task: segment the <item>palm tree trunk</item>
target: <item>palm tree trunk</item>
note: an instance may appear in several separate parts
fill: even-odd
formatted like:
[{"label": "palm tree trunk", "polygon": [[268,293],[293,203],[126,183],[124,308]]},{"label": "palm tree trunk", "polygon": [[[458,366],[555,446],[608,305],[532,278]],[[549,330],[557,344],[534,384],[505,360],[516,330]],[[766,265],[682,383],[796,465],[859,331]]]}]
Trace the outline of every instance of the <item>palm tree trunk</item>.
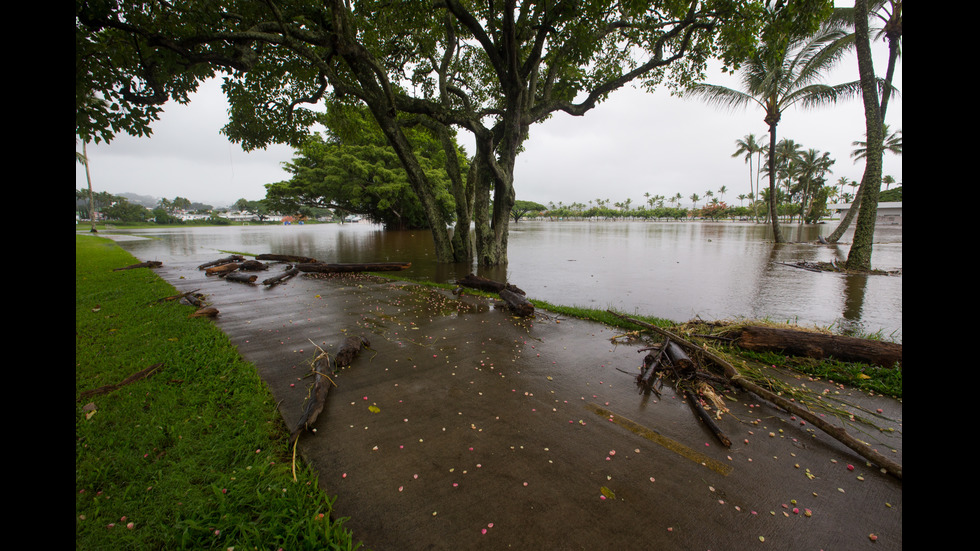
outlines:
[{"label": "palm tree trunk", "polygon": [[867,139],[866,165],[862,181],[862,202],[858,216],[853,242],[845,266],[850,270],[870,270],[874,231],[877,215],[877,205],[880,193],[883,149],[883,127],[869,38],[867,0],[856,0],[854,12],[855,24],[855,39],[865,112]]},{"label": "palm tree trunk", "polygon": [[775,182],[776,152],[776,122],[770,124],[769,169],[769,209],[774,241],[778,243],[784,242],[780,229],[776,207],[776,186]]},{"label": "palm tree trunk", "polygon": [[89,197],[89,213],[91,224],[91,233],[97,233],[95,216],[94,197],[89,167],[89,160],[87,154],[86,142],[83,142],[83,153]]}]

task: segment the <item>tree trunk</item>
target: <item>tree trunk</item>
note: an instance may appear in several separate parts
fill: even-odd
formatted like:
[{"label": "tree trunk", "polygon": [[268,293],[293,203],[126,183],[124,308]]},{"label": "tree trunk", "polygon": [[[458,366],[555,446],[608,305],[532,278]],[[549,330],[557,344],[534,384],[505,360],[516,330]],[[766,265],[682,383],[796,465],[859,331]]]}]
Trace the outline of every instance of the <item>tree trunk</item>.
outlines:
[{"label": "tree trunk", "polygon": [[736,345],[742,348],[757,351],[780,351],[791,355],[811,357],[819,359],[832,358],[842,361],[867,363],[889,368],[902,364],[902,344],[837,335],[830,335],[811,332],[753,326],[746,326],[733,333]]},{"label": "tree trunk", "polygon": [[845,266],[851,270],[870,270],[874,233],[881,182],[883,146],[883,127],[869,38],[867,0],[856,0],[854,9],[855,39],[865,115],[867,140],[866,165],[862,181],[863,192],[854,237]]},{"label": "tree trunk", "polygon": [[94,197],[89,166],[89,159],[87,155],[87,151],[86,142],[83,141],[83,154],[89,197],[89,210],[91,225],[90,233],[97,233],[95,216]]},{"label": "tree trunk", "polygon": [[777,207],[777,197],[775,180],[776,148],[776,133],[777,121],[769,122],[770,132],[769,161],[768,159],[769,173],[769,210],[770,222],[772,226],[774,242],[779,243],[784,242],[781,232],[778,218]]},{"label": "tree trunk", "polygon": [[855,217],[860,207],[863,187],[859,187],[855,199],[852,203],[850,208],[835,230],[826,238],[826,241],[830,243],[837,243],[842,236],[846,231]]}]

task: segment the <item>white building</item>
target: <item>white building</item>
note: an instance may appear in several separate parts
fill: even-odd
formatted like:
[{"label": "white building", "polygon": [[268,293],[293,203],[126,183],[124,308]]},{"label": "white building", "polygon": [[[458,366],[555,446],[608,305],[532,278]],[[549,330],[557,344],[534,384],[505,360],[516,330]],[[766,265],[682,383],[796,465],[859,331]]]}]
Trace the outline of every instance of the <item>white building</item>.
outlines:
[{"label": "white building", "polygon": [[[879,202],[877,208],[877,219],[876,224],[893,224],[902,225],[902,202]],[[837,214],[839,218],[843,218],[851,208],[851,203],[833,204],[827,205],[828,210]]]}]

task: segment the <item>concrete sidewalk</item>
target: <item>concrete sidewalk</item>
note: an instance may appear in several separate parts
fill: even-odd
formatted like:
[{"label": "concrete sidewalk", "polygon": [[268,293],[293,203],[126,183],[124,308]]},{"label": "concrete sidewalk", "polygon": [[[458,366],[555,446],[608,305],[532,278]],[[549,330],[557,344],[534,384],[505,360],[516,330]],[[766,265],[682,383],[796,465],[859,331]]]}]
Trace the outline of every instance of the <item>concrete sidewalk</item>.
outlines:
[{"label": "concrete sidewalk", "polygon": [[[902,549],[902,482],[872,467],[832,438],[747,393],[735,394],[719,424],[735,444],[724,449],[668,385],[661,398],[639,395],[633,379],[642,358],[643,341],[627,343],[622,330],[540,312],[532,319],[518,319],[493,300],[369,277],[318,279],[300,276],[274,288],[230,282],[206,276],[193,265],[170,262],[155,271],[183,292],[199,289],[220,312],[216,322],[260,372],[275,397],[289,427],[299,420],[312,378],[306,377],[319,348],[334,353],[346,334],[364,335],[372,345],[335,378],[315,434],[305,433],[298,442],[304,458],[318,470],[323,491],[339,496],[334,511],[367,547],[378,551],[437,549],[693,549]],[[801,377],[795,384],[845,400],[894,433],[855,424],[853,432],[901,463],[902,403]],[[281,268],[259,274],[259,282]]]}]

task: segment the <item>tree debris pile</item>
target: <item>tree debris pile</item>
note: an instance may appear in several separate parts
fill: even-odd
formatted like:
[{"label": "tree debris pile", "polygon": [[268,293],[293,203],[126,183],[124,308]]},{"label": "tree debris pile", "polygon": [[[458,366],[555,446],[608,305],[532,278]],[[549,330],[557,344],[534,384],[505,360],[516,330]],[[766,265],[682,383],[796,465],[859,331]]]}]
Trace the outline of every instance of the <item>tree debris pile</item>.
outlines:
[{"label": "tree debris pile", "polygon": [[[770,381],[758,381],[749,373],[740,371],[720,354],[713,351],[706,346],[699,346],[671,331],[612,311],[607,311],[612,315],[654,332],[682,348],[685,354],[691,356],[696,355],[703,359],[704,363],[713,365],[724,373],[724,378],[718,379],[742,390],[751,393],[768,402],[774,406],[798,417],[832,437],[897,479],[902,479],[902,466],[898,463],[849,433],[844,426],[834,423],[833,416],[824,416],[816,413],[809,405],[799,400],[786,398],[779,387],[773,387]],[[697,411],[704,408],[689,389],[683,389],[685,378],[691,371],[683,368],[679,369],[671,368],[669,372],[678,376],[683,390],[688,394],[689,402],[701,418],[713,430],[720,441],[727,446],[732,445],[706,412]],[[638,378],[638,384],[650,377],[650,371],[664,360],[654,355],[654,359],[650,361],[647,371]],[[667,354],[669,342],[662,345],[663,354]],[[702,376],[695,370],[697,380]]]},{"label": "tree debris pile", "polygon": [[730,447],[732,442],[716,423],[728,409],[722,395],[734,388],[727,380],[707,371],[697,359],[686,352],[683,347],[667,338],[664,342],[639,350],[648,354],[644,357],[640,372],[636,377],[636,383],[641,393],[648,394],[652,392],[659,397],[665,380],[674,386],[685,398],[692,409],[713,433],[722,445]]}]

